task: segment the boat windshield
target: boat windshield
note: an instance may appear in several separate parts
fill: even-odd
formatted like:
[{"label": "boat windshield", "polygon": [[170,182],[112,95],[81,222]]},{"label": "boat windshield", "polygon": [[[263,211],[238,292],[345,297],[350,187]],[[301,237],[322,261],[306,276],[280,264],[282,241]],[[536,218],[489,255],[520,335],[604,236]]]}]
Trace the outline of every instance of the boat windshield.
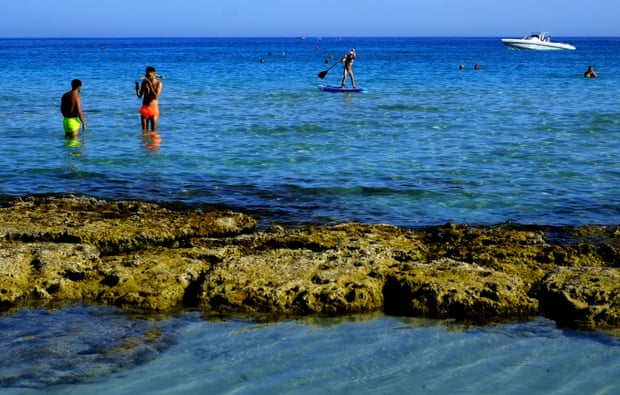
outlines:
[{"label": "boat windshield", "polygon": [[535,40],[537,40],[535,39],[542,41],[549,42],[551,41],[551,37],[545,32],[534,32],[536,33],[532,33],[528,36],[524,37],[524,39]]}]

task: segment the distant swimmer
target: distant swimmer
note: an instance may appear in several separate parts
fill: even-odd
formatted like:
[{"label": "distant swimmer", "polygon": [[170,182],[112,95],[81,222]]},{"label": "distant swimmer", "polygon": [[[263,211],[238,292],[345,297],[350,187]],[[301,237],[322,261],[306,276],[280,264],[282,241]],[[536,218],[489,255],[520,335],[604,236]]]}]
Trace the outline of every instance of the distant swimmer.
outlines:
[{"label": "distant swimmer", "polygon": [[596,72],[594,70],[592,66],[589,66],[587,70],[584,73],[584,77],[587,78],[597,78],[598,76]]},{"label": "distant swimmer", "polygon": [[356,86],[352,68],[353,63],[356,58],[356,49],[352,48],[350,52],[346,54],[342,59],[341,57],[340,63],[344,63],[343,76],[341,84],[341,87],[345,88],[347,76],[351,78],[352,87],[355,88]]},{"label": "distant swimmer", "polygon": [[61,112],[64,118],[63,123],[63,127],[65,132],[65,136],[70,137],[75,137],[79,134],[80,126],[84,132],[87,129],[82,109],[81,99],[79,95],[83,83],[78,79],[74,79],[71,83],[72,90],[64,93],[61,99]]},{"label": "distant swimmer", "polygon": [[135,83],[136,94],[138,98],[143,98],[143,102],[140,109],[142,130],[144,131],[149,130],[150,125],[150,131],[157,131],[158,124],[159,112],[158,100],[161,94],[163,87],[163,83],[157,79],[157,75],[154,67],[149,66],[146,67],[145,76],[142,81],[142,85],[138,82]]}]

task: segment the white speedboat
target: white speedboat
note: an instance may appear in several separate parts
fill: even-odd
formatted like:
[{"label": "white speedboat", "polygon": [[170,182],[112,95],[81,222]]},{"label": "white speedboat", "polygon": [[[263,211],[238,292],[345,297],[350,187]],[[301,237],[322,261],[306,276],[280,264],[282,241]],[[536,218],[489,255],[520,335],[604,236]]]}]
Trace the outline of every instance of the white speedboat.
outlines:
[{"label": "white speedboat", "polygon": [[550,37],[547,32],[536,32],[519,39],[503,38],[502,41],[505,46],[510,49],[521,50],[574,50],[577,48],[569,43],[552,42]]}]

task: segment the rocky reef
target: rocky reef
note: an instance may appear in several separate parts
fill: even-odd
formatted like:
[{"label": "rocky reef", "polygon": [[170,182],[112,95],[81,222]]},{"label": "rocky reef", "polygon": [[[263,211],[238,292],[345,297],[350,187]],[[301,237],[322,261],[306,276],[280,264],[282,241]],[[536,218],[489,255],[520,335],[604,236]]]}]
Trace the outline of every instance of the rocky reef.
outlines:
[{"label": "rocky reef", "polygon": [[88,197],[44,197],[19,198],[0,209],[0,304],[5,310],[37,302],[80,301],[119,306],[126,309],[162,312],[190,308],[219,314],[285,316],[317,314],[338,315],[377,311],[391,314],[469,320],[479,322],[525,318],[543,314],[571,328],[617,330],[620,326],[620,226],[549,227],[508,224],[478,228],[454,224],[422,229],[408,229],[382,224],[346,224],[335,226],[310,226],[288,229],[278,226],[260,230],[256,219],[240,212],[191,210],[139,201],[103,201]]}]

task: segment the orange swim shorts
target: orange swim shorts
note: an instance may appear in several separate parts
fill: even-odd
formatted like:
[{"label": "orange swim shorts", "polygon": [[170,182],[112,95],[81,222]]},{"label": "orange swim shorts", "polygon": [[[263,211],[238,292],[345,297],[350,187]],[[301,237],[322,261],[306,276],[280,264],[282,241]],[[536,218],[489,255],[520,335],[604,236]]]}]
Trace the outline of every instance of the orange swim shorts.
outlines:
[{"label": "orange swim shorts", "polygon": [[158,106],[149,106],[143,105],[140,109],[141,116],[148,119],[149,118],[157,117],[160,115]]}]

